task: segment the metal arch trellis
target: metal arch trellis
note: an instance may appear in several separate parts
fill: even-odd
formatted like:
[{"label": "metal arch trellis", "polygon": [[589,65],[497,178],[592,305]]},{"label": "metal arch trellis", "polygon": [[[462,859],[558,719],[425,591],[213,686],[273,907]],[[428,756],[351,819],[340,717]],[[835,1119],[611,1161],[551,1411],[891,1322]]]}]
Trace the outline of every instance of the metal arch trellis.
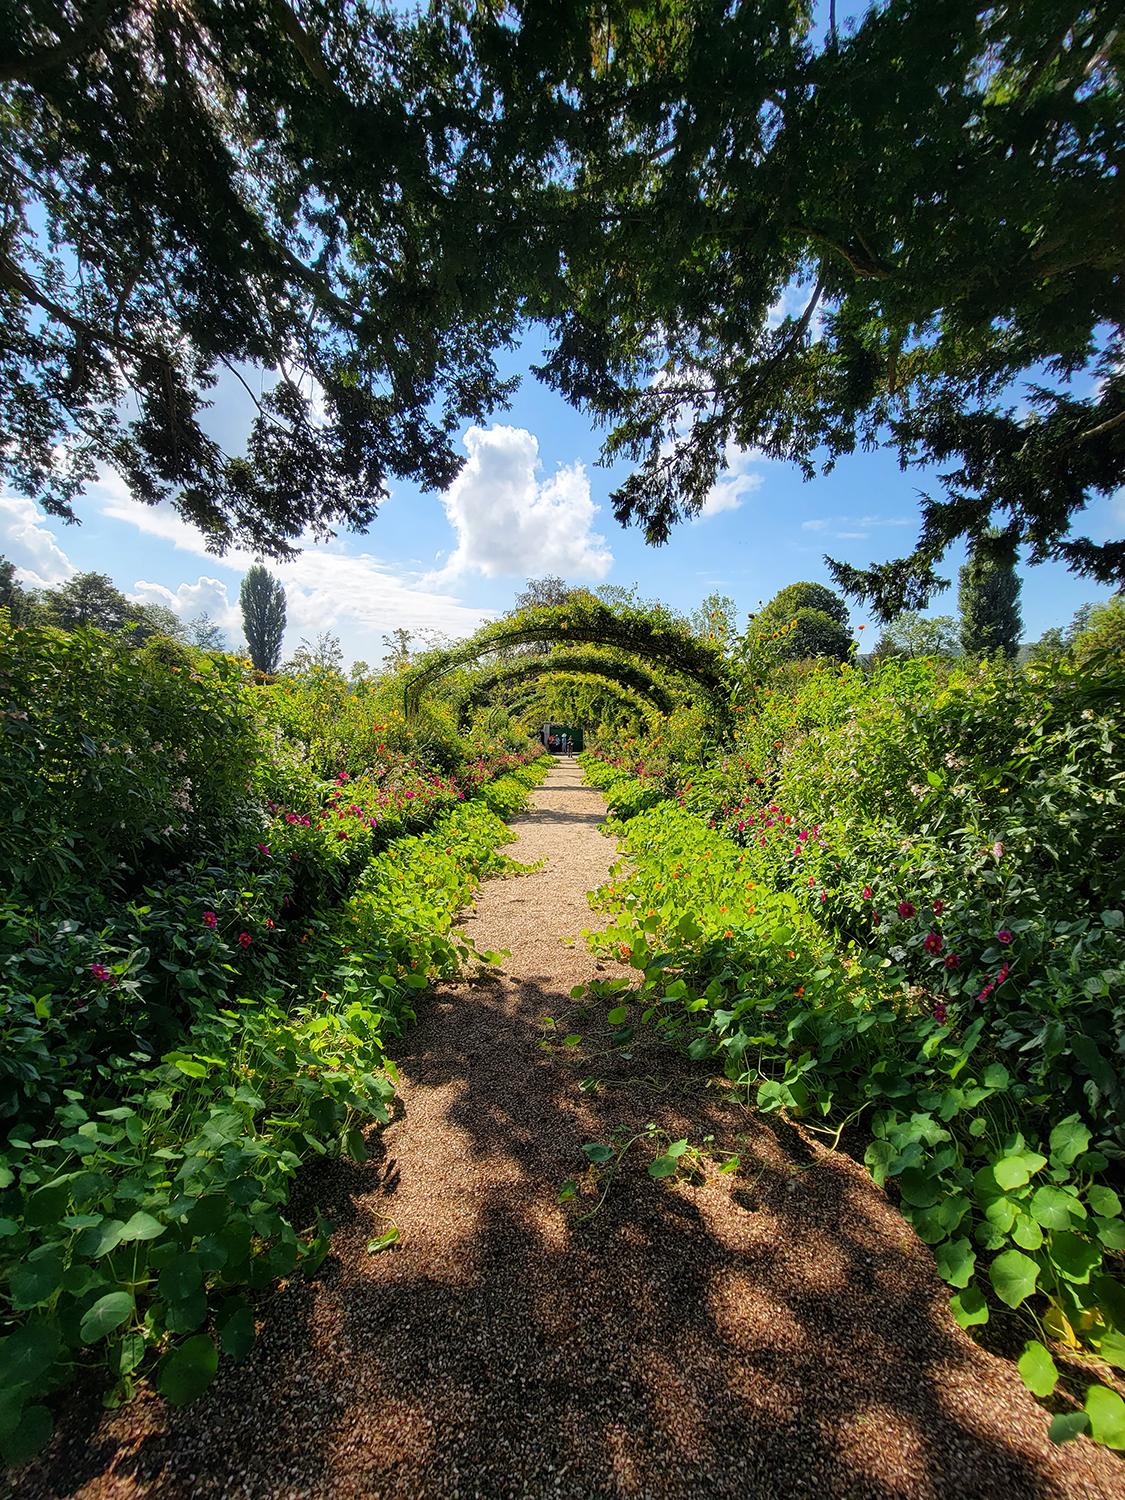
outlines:
[{"label": "metal arch trellis", "polygon": [[663,620],[641,610],[612,610],[593,596],[581,594],[562,605],[529,609],[489,625],[456,646],[429,653],[404,675],[404,715],[414,717],[426,688],[450,672],[505,646],[535,642],[566,643],[614,647],[682,674],[697,684],[718,716],[727,717],[731,689],[721,654],[674,619]]},{"label": "metal arch trellis", "polygon": [[[644,712],[655,712],[651,702],[634,689],[608,678],[597,678],[589,675],[565,673],[559,675],[561,680],[578,685],[593,685],[606,690],[626,703]],[[533,689],[518,694],[503,706],[509,714],[521,714],[533,705],[544,703],[540,684]]]},{"label": "metal arch trellis", "polygon": [[482,704],[497,690],[545,675],[579,677],[604,683],[613,682],[630,689],[645,699],[658,713],[669,714],[675,706],[676,696],[644,667],[591,651],[567,651],[503,664],[475,682],[465,700],[462,710],[463,716]]}]

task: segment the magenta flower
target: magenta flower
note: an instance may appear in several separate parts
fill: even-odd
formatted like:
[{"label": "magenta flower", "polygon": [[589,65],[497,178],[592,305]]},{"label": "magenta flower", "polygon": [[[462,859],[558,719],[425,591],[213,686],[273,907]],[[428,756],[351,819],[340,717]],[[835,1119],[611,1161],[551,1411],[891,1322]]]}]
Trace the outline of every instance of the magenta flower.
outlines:
[{"label": "magenta flower", "polygon": [[898,904],[897,911],[900,918],[907,919],[913,917],[916,913],[916,908],[911,902],[904,900]]},{"label": "magenta flower", "polygon": [[258,842],[256,846],[259,852],[265,857],[269,857],[270,853],[269,847],[266,844]]},{"label": "magenta flower", "polygon": [[95,979],[102,983],[109,983],[113,979],[110,970],[103,964],[95,962],[89,965],[89,971]]},{"label": "magenta flower", "polygon": [[933,1014],[935,1021],[940,1025],[945,1024],[947,1017],[947,1009],[945,1003],[939,1000],[934,1004]]},{"label": "magenta flower", "polygon": [[203,912],[202,920],[205,927],[212,930],[216,928],[217,924],[217,916],[215,912],[209,910]]},{"label": "magenta flower", "polygon": [[874,925],[878,926],[881,920],[880,915],[876,912],[872,912],[872,921]]},{"label": "magenta flower", "polygon": [[868,885],[863,888],[862,895],[862,900],[869,901],[873,899],[873,889]]},{"label": "magenta flower", "polygon": [[960,966],[961,960],[960,955],[956,953],[951,953],[944,959],[944,967],[951,971],[956,969]]},{"label": "magenta flower", "polygon": [[819,897],[820,902],[823,903],[827,901],[827,895],[826,891],[822,890]]},{"label": "magenta flower", "polygon": [[933,955],[939,954],[943,948],[943,941],[941,937],[937,932],[931,931],[927,935],[923,943],[923,947],[925,951]]},{"label": "magenta flower", "polygon": [[996,933],[996,940],[1002,945],[1007,946],[1011,944],[1013,940],[1013,933],[1007,929],[1002,929]]},{"label": "magenta flower", "polygon": [[940,915],[944,909],[944,902],[938,898],[932,904],[932,910],[936,915]]},{"label": "magenta flower", "polygon": [[244,931],[239,934],[238,943],[244,948],[248,948],[252,942],[252,937],[248,932]]}]

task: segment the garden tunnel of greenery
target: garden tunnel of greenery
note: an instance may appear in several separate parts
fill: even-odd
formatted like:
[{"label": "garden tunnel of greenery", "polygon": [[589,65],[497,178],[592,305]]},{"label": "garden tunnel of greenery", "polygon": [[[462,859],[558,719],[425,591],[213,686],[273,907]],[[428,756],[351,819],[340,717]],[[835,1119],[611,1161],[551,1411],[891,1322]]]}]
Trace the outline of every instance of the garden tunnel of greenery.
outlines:
[{"label": "garden tunnel of greenery", "polygon": [[[449,673],[511,646],[534,644],[578,644],[616,648],[641,662],[669,669],[694,683],[717,721],[725,721],[729,713],[730,683],[721,652],[695,635],[686,625],[670,616],[660,617],[649,611],[627,608],[614,610],[591,595],[579,594],[563,605],[533,608],[485,626],[473,636],[455,646],[428,653],[403,677],[403,708],[408,719],[416,715],[424,694]],[[634,668],[640,682],[641,666]]]},{"label": "garden tunnel of greenery", "polygon": [[556,651],[540,656],[526,657],[503,663],[486,672],[473,683],[462,707],[463,723],[469,723],[473,710],[495,699],[510,701],[509,691],[542,676],[582,680],[588,683],[613,684],[626,689],[645,701],[655,713],[668,714],[673,710],[676,700],[673,691],[642,665],[613,657],[606,652]]}]

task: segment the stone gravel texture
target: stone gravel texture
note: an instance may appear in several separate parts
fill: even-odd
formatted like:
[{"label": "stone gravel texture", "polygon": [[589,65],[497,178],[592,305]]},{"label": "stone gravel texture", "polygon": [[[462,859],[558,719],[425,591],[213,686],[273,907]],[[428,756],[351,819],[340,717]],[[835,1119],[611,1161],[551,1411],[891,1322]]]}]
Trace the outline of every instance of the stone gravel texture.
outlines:
[{"label": "stone gravel texture", "polygon": [[[666,1052],[609,1053],[604,1016],[575,1007],[570,988],[614,969],[569,940],[594,923],[585,894],[604,880],[616,849],[598,830],[605,806],[571,761],[561,762],[517,822],[514,857],[544,868],[487,884],[464,926],[480,947],[510,949],[501,977],[436,990],[407,1043],[399,1116],[371,1142],[378,1156],[363,1166],[335,1162],[310,1173],[300,1188],[338,1223],[331,1256],[315,1282],[291,1282],[264,1305],[260,1338],[244,1366],[225,1366],[207,1398],[174,1412],[150,1392],[119,1412],[102,1413],[93,1394],[74,1403],[49,1451],[15,1486],[20,1500],[222,1497],[366,1497],[590,1500],[594,1497],[808,1497],[1122,1500],[1125,1465],[1083,1439],[1059,1449],[1046,1440],[1046,1418],[1009,1365],[980,1350],[953,1322],[929,1252],[859,1165],[779,1121],[758,1116]],[[740,1172],[723,1177],[710,1164],[695,1183],[649,1179],[647,1142],[628,1154],[596,1216],[575,1222],[595,1201],[580,1145],[647,1123],[740,1152]],[[372,1256],[366,1243],[394,1222],[400,1247]],[[559,1186],[571,1175],[581,1182],[577,1203],[559,1206]],[[567,1030],[583,1033],[577,1049],[561,1044]]]}]

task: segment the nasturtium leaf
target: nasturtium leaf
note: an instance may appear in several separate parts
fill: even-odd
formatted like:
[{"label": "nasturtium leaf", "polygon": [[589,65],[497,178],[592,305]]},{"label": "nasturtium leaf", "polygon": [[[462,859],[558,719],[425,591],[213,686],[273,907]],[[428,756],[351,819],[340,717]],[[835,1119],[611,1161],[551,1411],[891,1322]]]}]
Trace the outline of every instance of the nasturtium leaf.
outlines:
[{"label": "nasturtium leaf", "polygon": [[1042,1228],[1032,1217],[1021,1213],[1012,1227],[1011,1234],[1014,1241],[1021,1249],[1032,1251],[1039,1249],[1043,1245],[1044,1235]]},{"label": "nasturtium leaf", "polygon": [[677,1172],[679,1165],[678,1159],[670,1155],[660,1155],[648,1166],[648,1176],[655,1178],[663,1178],[671,1176]]},{"label": "nasturtium leaf", "polygon": [[238,1363],[245,1359],[253,1345],[256,1335],[255,1321],[252,1309],[249,1305],[243,1304],[233,1310],[222,1323],[220,1331],[220,1340],[222,1352]]},{"label": "nasturtium leaf", "polygon": [[1107,1331],[1098,1342],[1098,1352],[1101,1358],[1118,1369],[1125,1371],[1125,1335],[1114,1331]]},{"label": "nasturtium leaf", "polygon": [[372,1254],[377,1254],[389,1248],[400,1241],[400,1230],[394,1225],[382,1234],[368,1241],[367,1246],[367,1251]]},{"label": "nasturtium leaf", "polygon": [[1057,1230],[1068,1229],[1072,1222],[1083,1218],[1084,1212],[1076,1197],[1061,1188],[1045,1185],[1036,1190],[1031,1199],[1030,1207],[1032,1216],[1044,1229]]},{"label": "nasturtium leaf", "polygon": [[10,1277],[10,1289],[13,1306],[18,1309],[27,1309],[48,1301],[61,1285],[63,1274],[63,1261],[61,1251],[54,1245],[33,1253],[14,1267]]},{"label": "nasturtium leaf", "polygon": [[577,1047],[581,1041],[581,1034],[572,1033],[563,1038],[563,1045],[569,1048]]},{"label": "nasturtium leaf", "polygon": [[32,1384],[50,1369],[60,1351],[61,1345],[59,1334],[52,1325],[44,1323],[27,1323],[0,1342],[0,1386],[9,1388],[24,1384]]},{"label": "nasturtium leaf", "polygon": [[133,1315],[134,1305],[132,1294],[122,1291],[115,1291],[102,1296],[87,1310],[81,1321],[80,1335],[84,1343],[94,1343],[125,1323]]},{"label": "nasturtium leaf", "polygon": [[623,1024],[627,1018],[628,1014],[628,1006],[619,1006],[610,1010],[607,1015],[608,1023],[613,1026],[617,1026]]},{"label": "nasturtium leaf", "polygon": [[110,1357],[110,1365],[119,1376],[129,1375],[139,1364],[144,1356],[146,1345],[144,1335],[138,1331],[130,1331],[125,1334],[117,1345],[113,1347]]},{"label": "nasturtium leaf", "polygon": [[53,1431],[53,1418],[47,1407],[37,1404],[23,1408],[17,1425],[0,1435],[0,1452],[6,1463],[14,1467],[26,1463],[40,1452],[49,1440]]},{"label": "nasturtium leaf", "polygon": [[209,1336],[201,1333],[188,1339],[170,1352],[161,1365],[158,1387],[162,1395],[174,1406],[186,1405],[204,1392],[213,1380],[218,1368],[218,1350]]},{"label": "nasturtium leaf", "polygon": [[593,1163],[600,1164],[610,1160],[615,1154],[613,1148],[603,1143],[585,1143],[581,1148],[585,1156]]},{"label": "nasturtium leaf", "polygon": [[229,1205],[225,1197],[220,1194],[215,1193],[203,1195],[195,1200],[187,1215],[187,1223],[193,1235],[202,1237],[218,1232],[226,1223],[230,1213]]},{"label": "nasturtium leaf", "polygon": [[1035,1173],[1047,1164],[1047,1158],[1035,1152],[1021,1151],[1006,1156],[993,1164],[993,1172],[996,1180],[1000,1187],[1006,1190],[1011,1190],[1025,1185]]},{"label": "nasturtium leaf", "polygon": [[1120,1332],[1125,1333],[1125,1286],[1108,1275],[1100,1275],[1094,1279],[1092,1290],[1108,1320]]},{"label": "nasturtium leaf", "polygon": [[989,1310],[982,1292],[975,1286],[970,1286],[963,1291],[953,1296],[950,1301],[950,1309],[954,1318],[962,1328],[966,1328],[986,1323],[989,1318]]},{"label": "nasturtium leaf", "polygon": [[1049,1396],[1054,1390],[1059,1378],[1059,1372],[1051,1355],[1044,1345],[1035,1339],[1025,1343],[1024,1350],[1017,1362],[1017,1368],[1025,1386],[1035,1395],[1042,1398]]},{"label": "nasturtium leaf", "polygon": [[682,1157],[688,1149],[688,1143],[687,1139],[681,1139],[671,1143],[668,1147],[666,1153],[669,1157],[676,1158]]},{"label": "nasturtium leaf", "polygon": [[896,1179],[903,1199],[909,1204],[922,1208],[926,1208],[937,1204],[942,1194],[942,1187],[938,1178],[915,1167],[904,1172]]},{"label": "nasturtium leaf", "polygon": [[960,1237],[953,1240],[948,1240],[936,1247],[935,1256],[938,1272],[946,1282],[955,1287],[962,1288],[967,1287],[972,1278],[975,1266],[976,1256],[968,1238]]},{"label": "nasturtium leaf", "polygon": [[1100,1218],[1095,1220],[1095,1231],[1098,1239],[1104,1248],[1117,1251],[1125,1250],[1125,1220],[1118,1218],[1108,1219]]},{"label": "nasturtium leaf", "polygon": [[366,1162],[369,1158],[369,1152],[362,1131],[357,1128],[351,1128],[343,1133],[342,1140],[343,1147],[349,1156],[358,1163]]},{"label": "nasturtium leaf", "polygon": [[1093,1213],[1103,1218],[1112,1218],[1121,1214],[1121,1202],[1118,1194],[1109,1187],[1096,1183],[1089,1188],[1086,1195],[1089,1206]]},{"label": "nasturtium leaf", "polygon": [[1114,1450],[1125,1450],[1125,1402],[1119,1394],[1102,1385],[1093,1385],[1088,1389],[1084,1406],[1084,1410],[1090,1421],[1091,1436],[1098,1442]]},{"label": "nasturtium leaf", "polygon": [[1017,1308],[1034,1292],[1039,1274],[1039,1268],[1035,1261],[1018,1250],[1007,1250],[996,1256],[989,1266],[989,1277],[998,1297],[1010,1307]]},{"label": "nasturtium leaf", "polygon": [[158,1281],[161,1296],[167,1301],[172,1303],[184,1301],[198,1292],[202,1284],[202,1270],[197,1255],[186,1252],[176,1256],[161,1270]]},{"label": "nasturtium leaf", "polygon": [[120,1235],[121,1243],[152,1240],[159,1237],[164,1232],[164,1226],[152,1215],[139,1210],[123,1225]]},{"label": "nasturtium leaf", "polygon": [[1078,1283],[1085,1283],[1102,1262],[1100,1245],[1070,1231],[1062,1231],[1052,1234],[1048,1249],[1052,1264],[1067,1280]]},{"label": "nasturtium leaf", "polygon": [[1065,1166],[1070,1165],[1087,1149],[1092,1135],[1087,1127],[1083,1125],[1077,1115],[1072,1115],[1057,1124],[1050,1133],[1049,1145],[1052,1161]]},{"label": "nasturtium leaf", "polygon": [[1073,1412],[1059,1413],[1053,1417],[1048,1429],[1048,1438],[1056,1444],[1062,1444],[1090,1431],[1090,1419],[1086,1412]]}]

